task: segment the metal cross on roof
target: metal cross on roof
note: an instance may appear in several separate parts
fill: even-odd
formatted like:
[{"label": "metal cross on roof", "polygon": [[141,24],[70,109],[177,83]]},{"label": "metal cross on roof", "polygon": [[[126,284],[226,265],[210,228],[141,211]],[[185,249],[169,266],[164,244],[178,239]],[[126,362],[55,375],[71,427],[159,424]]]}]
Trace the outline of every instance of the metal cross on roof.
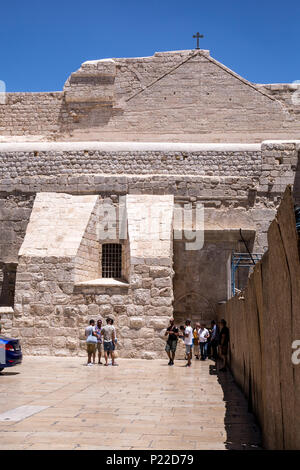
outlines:
[{"label": "metal cross on roof", "polygon": [[200,49],[199,44],[199,39],[204,37],[202,34],[201,36],[199,32],[197,32],[196,35],[192,35],[194,36],[192,37],[197,39],[197,45],[196,49]]}]

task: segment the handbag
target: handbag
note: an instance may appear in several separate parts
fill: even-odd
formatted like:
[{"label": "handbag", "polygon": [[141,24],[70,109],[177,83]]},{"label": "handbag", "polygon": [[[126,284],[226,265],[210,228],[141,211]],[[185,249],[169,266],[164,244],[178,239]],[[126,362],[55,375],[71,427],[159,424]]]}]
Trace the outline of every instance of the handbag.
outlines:
[{"label": "handbag", "polygon": [[[95,336],[91,333],[91,335],[90,333],[86,340],[87,343],[95,343],[96,345],[97,341],[97,337]],[[92,332],[94,331],[92,330],[91,330]]]}]

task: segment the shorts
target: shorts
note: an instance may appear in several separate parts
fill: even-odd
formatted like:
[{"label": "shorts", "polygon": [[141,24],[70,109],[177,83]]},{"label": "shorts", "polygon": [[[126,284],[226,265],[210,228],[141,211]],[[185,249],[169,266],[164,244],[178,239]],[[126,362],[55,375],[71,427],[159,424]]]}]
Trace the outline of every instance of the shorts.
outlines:
[{"label": "shorts", "polygon": [[97,342],[97,351],[100,352],[101,352],[101,348],[102,344],[103,343]]},{"label": "shorts", "polygon": [[188,354],[192,353],[192,349],[193,345],[192,344],[190,345],[185,344],[187,345],[185,345],[186,349],[186,354]]},{"label": "shorts", "polygon": [[166,344],[165,351],[168,352],[173,351],[171,352],[175,352],[177,347],[177,340],[172,340],[174,341],[168,342]]},{"label": "shorts", "polygon": [[114,345],[112,341],[104,341],[103,346],[104,344],[104,351],[114,351],[115,347],[114,349]]},{"label": "shorts", "polygon": [[87,343],[87,352],[90,354],[94,354],[96,351],[96,343]]}]

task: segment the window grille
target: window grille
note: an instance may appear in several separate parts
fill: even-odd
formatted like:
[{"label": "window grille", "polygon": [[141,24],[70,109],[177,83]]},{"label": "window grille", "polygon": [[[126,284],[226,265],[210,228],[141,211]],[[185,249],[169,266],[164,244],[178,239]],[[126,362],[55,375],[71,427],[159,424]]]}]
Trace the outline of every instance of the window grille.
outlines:
[{"label": "window grille", "polygon": [[103,244],[102,247],[102,278],[121,278],[122,256],[122,248],[121,244]]}]

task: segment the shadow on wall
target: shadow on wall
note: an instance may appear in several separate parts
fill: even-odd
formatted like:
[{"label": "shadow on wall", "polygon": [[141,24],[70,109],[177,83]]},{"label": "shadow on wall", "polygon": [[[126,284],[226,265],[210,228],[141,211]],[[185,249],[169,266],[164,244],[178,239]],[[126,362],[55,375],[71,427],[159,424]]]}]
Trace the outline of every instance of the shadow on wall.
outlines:
[{"label": "shadow on wall", "polygon": [[226,409],[224,422],[227,435],[226,444],[226,448],[230,450],[261,450],[261,434],[260,429],[253,414],[249,412],[249,406],[242,392],[236,384],[230,372],[218,372],[216,366],[217,365],[210,365],[210,375],[217,375],[218,381],[222,388],[224,395],[223,401],[224,400]]},{"label": "shadow on wall", "polygon": [[300,205],[300,149],[298,152],[298,160],[295,172],[295,178],[293,188],[293,196],[295,203],[295,204]]},{"label": "shadow on wall", "polygon": [[255,267],[243,292],[243,300],[236,295],[225,304],[219,306],[218,313],[219,318],[225,318],[230,329],[230,367],[235,379],[248,399],[249,408],[252,408],[261,426],[264,448],[275,450],[289,449],[295,450],[300,448],[299,420],[300,392],[300,369],[298,364],[294,362],[292,354],[294,341],[298,341],[300,337],[299,307],[300,303],[300,275],[299,238],[297,234],[293,200],[290,184],[286,189],[276,215],[268,230],[268,249],[259,263]]},{"label": "shadow on wall", "polygon": [[[105,105],[95,102],[97,103],[63,103],[61,107],[58,120],[59,126],[59,131],[62,135],[74,132],[74,131],[79,130],[98,129],[98,131],[105,128],[113,117],[121,115],[125,112],[120,109],[115,109],[110,105],[103,106]],[[95,134],[95,140],[98,140]]]},{"label": "shadow on wall", "polygon": [[15,287],[16,277],[16,273],[17,265],[14,263],[0,263],[0,306],[9,306],[13,307],[14,303]]},{"label": "shadow on wall", "polygon": [[216,313],[214,308],[210,301],[200,294],[196,292],[191,291],[184,294],[175,300],[174,305],[174,317],[177,323],[184,323],[186,319],[190,319],[193,323],[203,321],[208,327],[211,320],[216,318]]}]

